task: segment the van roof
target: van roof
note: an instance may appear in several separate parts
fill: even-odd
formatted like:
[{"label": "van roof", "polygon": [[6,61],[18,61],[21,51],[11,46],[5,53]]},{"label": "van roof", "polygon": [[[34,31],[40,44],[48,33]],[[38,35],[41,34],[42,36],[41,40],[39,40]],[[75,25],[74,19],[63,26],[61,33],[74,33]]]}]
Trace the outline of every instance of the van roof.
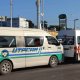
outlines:
[{"label": "van roof", "polygon": [[[17,28],[5,27],[0,27],[0,35],[11,35],[22,36],[22,35],[26,36],[27,34],[30,35],[34,35],[39,36],[40,35],[51,36],[49,33],[43,30],[39,29],[29,28],[30,29],[24,28]],[[23,35],[23,33],[24,33],[24,34]]]},{"label": "van roof", "polygon": [[34,31],[38,30],[39,31],[43,31],[41,29],[29,28],[30,29],[26,28],[22,28],[10,27],[0,27],[0,30],[16,30],[14,31],[19,30],[30,31]]}]

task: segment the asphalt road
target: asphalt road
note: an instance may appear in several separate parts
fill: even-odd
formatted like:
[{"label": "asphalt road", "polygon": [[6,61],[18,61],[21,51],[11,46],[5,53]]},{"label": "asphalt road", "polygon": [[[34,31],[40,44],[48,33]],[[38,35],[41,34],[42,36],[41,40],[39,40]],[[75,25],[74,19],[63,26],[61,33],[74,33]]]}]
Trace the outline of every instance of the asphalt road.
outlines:
[{"label": "asphalt road", "polygon": [[11,73],[6,75],[0,75],[0,80],[80,80],[80,63],[75,63],[77,64],[68,63],[70,64],[66,64],[58,65],[58,66],[54,68],[50,68],[46,66],[38,67],[29,68],[23,69],[19,69],[15,70]]}]

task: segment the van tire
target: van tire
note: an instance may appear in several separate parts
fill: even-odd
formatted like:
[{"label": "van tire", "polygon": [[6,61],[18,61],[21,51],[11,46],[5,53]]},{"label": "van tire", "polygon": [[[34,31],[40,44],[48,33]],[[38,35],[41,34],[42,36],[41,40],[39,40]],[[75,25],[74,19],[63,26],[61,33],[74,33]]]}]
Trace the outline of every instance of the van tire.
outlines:
[{"label": "van tire", "polygon": [[58,60],[56,56],[51,56],[49,60],[49,66],[53,68],[57,66],[58,64]]},{"label": "van tire", "polygon": [[0,74],[7,74],[11,72],[12,70],[12,63],[10,62],[11,61],[5,60],[1,62],[0,65]]}]

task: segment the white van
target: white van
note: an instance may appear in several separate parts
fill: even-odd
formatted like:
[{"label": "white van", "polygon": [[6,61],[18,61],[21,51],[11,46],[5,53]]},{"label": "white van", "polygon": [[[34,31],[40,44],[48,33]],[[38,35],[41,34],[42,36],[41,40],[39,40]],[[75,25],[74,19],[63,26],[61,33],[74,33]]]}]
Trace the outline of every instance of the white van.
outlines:
[{"label": "white van", "polygon": [[75,61],[73,60],[77,61],[80,61],[80,30],[61,30],[59,33],[58,38],[61,38],[62,39],[62,43],[64,48],[64,57],[68,59],[69,60]]},{"label": "white van", "polygon": [[62,62],[63,56],[62,58],[63,52],[63,46],[56,40],[58,39],[56,39],[46,32],[42,30],[36,29],[31,29],[15,28],[1,28],[0,26],[0,73],[3,74],[9,73],[13,70],[12,69],[20,68],[29,67],[43,65],[50,65],[52,67],[56,66],[59,63],[57,62]]}]

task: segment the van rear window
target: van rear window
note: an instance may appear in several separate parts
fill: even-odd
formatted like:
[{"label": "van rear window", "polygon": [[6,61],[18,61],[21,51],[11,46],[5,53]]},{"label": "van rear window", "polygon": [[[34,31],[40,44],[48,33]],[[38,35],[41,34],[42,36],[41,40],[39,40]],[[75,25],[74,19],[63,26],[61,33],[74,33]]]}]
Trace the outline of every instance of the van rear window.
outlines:
[{"label": "van rear window", "polygon": [[74,45],[74,36],[60,36],[57,38],[62,39],[62,44],[65,45]]}]

